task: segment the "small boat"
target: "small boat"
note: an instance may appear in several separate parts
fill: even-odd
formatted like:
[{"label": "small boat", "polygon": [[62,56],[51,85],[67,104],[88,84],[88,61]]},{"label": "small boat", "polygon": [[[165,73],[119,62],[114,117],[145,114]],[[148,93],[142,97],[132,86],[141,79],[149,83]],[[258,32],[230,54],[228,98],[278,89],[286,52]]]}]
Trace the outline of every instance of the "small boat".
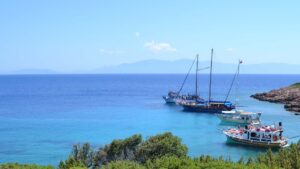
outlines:
[{"label": "small boat", "polygon": [[170,91],[169,92],[167,96],[163,96],[163,100],[164,99],[166,103],[173,104],[175,104],[177,99],[179,99],[181,97],[178,92]]},{"label": "small boat", "polygon": [[223,131],[227,138],[227,142],[230,143],[240,144],[242,145],[259,147],[268,148],[280,148],[288,146],[288,139],[282,136],[283,131],[282,124],[283,123],[279,122],[279,125],[260,126],[252,125],[246,125],[245,128],[233,128],[226,130]]},{"label": "small boat", "polygon": [[241,110],[235,110],[231,111],[222,111],[222,113],[218,114],[217,115],[217,116],[222,122],[227,123],[243,124],[247,124],[258,125],[261,123],[260,119],[261,113],[246,112]]},{"label": "small boat", "polygon": [[[190,101],[199,99],[201,98],[197,95],[189,95],[191,94],[186,95],[182,95],[180,94],[190,73],[192,68],[195,63],[196,59],[195,59],[189,69],[189,70],[184,79],[179,90],[177,92],[171,91],[168,92],[168,95],[164,96],[162,96],[166,103],[169,104],[173,104],[178,102],[178,101],[180,102],[182,100]],[[198,60],[197,61],[198,63]]]}]

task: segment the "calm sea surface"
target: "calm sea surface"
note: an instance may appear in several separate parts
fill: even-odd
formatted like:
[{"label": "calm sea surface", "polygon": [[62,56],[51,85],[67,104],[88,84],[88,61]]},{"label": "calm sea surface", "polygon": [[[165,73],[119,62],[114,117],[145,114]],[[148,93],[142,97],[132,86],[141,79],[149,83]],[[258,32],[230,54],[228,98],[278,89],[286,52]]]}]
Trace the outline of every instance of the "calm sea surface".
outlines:
[{"label": "calm sea surface", "polygon": [[[227,145],[225,136],[219,131],[230,126],[221,125],[219,120],[215,115],[209,114],[192,113],[182,112],[180,107],[166,105],[162,99],[162,95],[166,94],[169,89],[178,89],[185,75],[8,75],[0,77],[0,162],[13,162],[47,164],[57,165],[59,161],[65,159],[70,152],[73,144],[78,143],[89,142],[96,147],[109,143],[114,139],[127,137],[140,132],[145,138],[152,135],[169,131],[182,138],[183,143],[189,147],[189,155],[194,156],[205,154],[217,157],[221,155],[233,159],[238,159],[242,156],[246,157],[255,155],[263,150],[238,146]],[[230,100],[239,104],[241,108],[248,111],[263,112],[262,119],[266,124],[282,121],[285,129],[284,135],[290,137],[300,134],[300,117],[284,110],[283,105],[257,101],[249,97],[252,94],[285,86],[300,81],[300,75],[241,75],[237,84],[233,88]],[[214,75],[213,84],[213,98],[223,100],[228,89],[233,75]],[[200,95],[207,97],[208,75],[199,75]],[[185,93],[194,91],[194,78],[190,77],[184,89]]]}]

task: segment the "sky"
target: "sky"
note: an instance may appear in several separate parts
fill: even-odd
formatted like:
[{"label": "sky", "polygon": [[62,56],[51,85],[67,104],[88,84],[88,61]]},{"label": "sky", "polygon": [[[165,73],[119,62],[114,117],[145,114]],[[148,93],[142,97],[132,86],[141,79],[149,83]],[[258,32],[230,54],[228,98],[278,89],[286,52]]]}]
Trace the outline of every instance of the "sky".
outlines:
[{"label": "sky", "polygon": [[149,1],[127,0],[91,0],[87,1],[79,0],[18,0],[0,1],[0,72],[7,72],[25,69],[49,69],[61,72],[67,72],[96,69],[101,67],[154,59],[166,60],[191,59],[199,52],[200,60],[209,60],[211,47],[215,49],[215,61],[227,63],[236,63],[238,59],[243,59],[245,64],[268,63],[281,63],[300,64],[300,52],[299,48],[300,34],[300,1],[267,0],[263,1],[259,0],[244,1],[238,0],[185,0],[153,0]]}]

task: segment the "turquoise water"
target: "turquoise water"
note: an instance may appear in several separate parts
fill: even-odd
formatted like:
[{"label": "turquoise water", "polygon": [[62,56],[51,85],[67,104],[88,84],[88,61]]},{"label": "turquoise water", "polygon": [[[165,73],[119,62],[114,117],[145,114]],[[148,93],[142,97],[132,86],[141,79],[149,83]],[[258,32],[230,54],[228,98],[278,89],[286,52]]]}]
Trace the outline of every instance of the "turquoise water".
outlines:
[{"label": "turquoise water", "polygon": [[[219,120],[215,115],[209,114],[192,113],[182,112],[180,107],[165,105],[161,96],[167,93],[169,89],[177,89],[185,75],[11,75],[6,76],[0,76],[0,162],[14,162],[48,164],[57,165],[60,160],[67,158],[73,144],[86,142],[90,142],[95,147],[109,143],[114,139],[127,137],[140,132],[145,138],[154,134],[170,131],[182,138],[183,143],[189,147],[189,155],[194,156],[205,154],[217,157],[221,155],[235,160],[244,157],[253,156],[265,150],[225,144],[226,139],[220,130],[229,127],[220,124]],[[284,135],[290,137],[300,134],[300,117],[284,110],[283,105],[257,101],[249,97],[252,94],[285,86],[300,81],[300,75],[241,75],[239,79],[239,85],[235,85],[230,100],[238,102],[242,110],[263,112],[262,119],[265,123],[271,123],[282,121],[285,129]],[[224,99],[233,75],[214,75],[213,84],[213,99]],[[200,93],[203,97],[207,97],[208,81],[208,75],[200,75]],[[183,92],[194,91],[194,82],[190,77]]]}]

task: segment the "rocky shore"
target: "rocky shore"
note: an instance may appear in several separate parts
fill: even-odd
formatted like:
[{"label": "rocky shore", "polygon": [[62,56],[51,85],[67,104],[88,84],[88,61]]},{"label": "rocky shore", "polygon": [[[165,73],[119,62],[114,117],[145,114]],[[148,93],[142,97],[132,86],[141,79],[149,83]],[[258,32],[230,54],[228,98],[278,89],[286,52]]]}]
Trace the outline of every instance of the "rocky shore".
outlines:
[{"label": "rocky shore", "polygon": [[284,108],[288,111],[291,111],[300,113],[300,83],[297,83],[290,86],[274,90],[268,91],[270,92],[258,93],[250,96],[258,100],[265,101],[276,103],[280,103],[284,104]]}]

